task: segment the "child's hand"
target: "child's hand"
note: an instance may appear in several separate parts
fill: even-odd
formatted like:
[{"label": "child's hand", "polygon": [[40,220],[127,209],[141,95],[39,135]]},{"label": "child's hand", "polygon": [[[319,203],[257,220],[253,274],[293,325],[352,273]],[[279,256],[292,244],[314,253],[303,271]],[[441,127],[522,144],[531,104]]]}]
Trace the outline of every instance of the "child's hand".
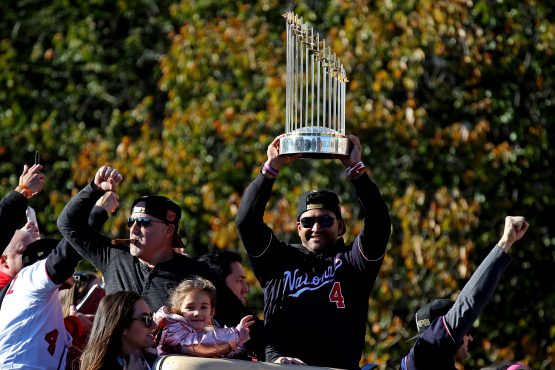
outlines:
[{"label": "child's hand", "polygon": [[241,345],[248,341],[250,338],[249,331],[250,333],[250,328],[254,323],[255,322],[252,315],[249,315],[242,318],[239,324],[236,328],[238,330],[239,334],[239,345]]},{"label": "child's hand", "polygon": [[254,323],[254,319],[252,315],[248,315],[244,317],[241,320],[240,324],[237,326],[238,330],[246,330],[248,333],[250,330],[250,325],[251,327]]}]

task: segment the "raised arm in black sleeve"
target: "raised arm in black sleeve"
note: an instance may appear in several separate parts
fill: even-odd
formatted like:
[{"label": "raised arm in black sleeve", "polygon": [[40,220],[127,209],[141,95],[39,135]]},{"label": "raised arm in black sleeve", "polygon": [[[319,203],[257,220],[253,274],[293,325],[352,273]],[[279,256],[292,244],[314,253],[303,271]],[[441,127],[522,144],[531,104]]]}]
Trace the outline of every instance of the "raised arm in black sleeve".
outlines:
[{"label": "raised arm in black sleeve", "polygon": [[[46,267],[48,273],[54,283],[61,284],[67,280],[74,272],[77,265],[82,258],[80,254],[76,251],[66,239],[62,239],[58,245],[47,258]],[[88,221],[88,225],[91,229],[96,231],[100,230],[109,217],[107,213],[102,207],[95,206],[91,212]]]},{"label": "raised arm in black sleeve", "polygon": [[[78,195],[71,199],[62,212],[57,221],[58,227],[61,233],[83,257],[89,261],[98,269],[103,272],[105,265],[108,263],[110,251],[110,239],[102,235],[95,229],[89,227],[89,218],[94,212],[96,201],[105,193],[92,182],[81,190]],[[98,217],[104,217],[106,220],[107,213],[101,213]]]},{"label": "raised arm in black sleeve", "polygon": [[502,248],[495,246],[473,274],[457,298],[453,306],[444,317],[451,329],[451,333],[454,340],[458,343],[466,335],[493,295],[500,280],[506,268],[511,260],[510,254],[505,253]]},{"label": "raised arm in black sleeve", "polygon": [[387,245],[391,234],[391,221],[388,208],[377,186],[370,178],[366,172],[357,179],[352,180],[362,213],[361,215],[364,219],[364,227],[362,233],[360,234],[362,251],[366,258],[373,260],[383,257]]},{"label": "raised arm in black sleeve", "polygon": [[257,256],[263,253],[269,243],[273,233],[271,229],[264,223],[263,218],[264,213],[271,194],[271,190],[275,180],[267,178],[262,174],[258,174],[254,181],[247,188],[243,196],[236,219],[236,224],[239,236],[248,254],[252,256]]},{"label": "raised arm in black sleeve", "polygon": [[4,251],[12,238],[16,230],[25,224],[26,216],[26,210],[28,202],[24,195],[16,191],[12,191],[0,201],[0,223],[1,227],[0,236],[0,255]]}]

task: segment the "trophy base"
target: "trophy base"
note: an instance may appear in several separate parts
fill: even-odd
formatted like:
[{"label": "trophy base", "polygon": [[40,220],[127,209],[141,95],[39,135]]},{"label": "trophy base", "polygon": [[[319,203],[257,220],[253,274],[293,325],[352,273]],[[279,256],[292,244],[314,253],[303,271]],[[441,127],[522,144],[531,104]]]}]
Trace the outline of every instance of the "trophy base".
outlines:
[{"label": "trophy base", "polygon": [[280,139],[280,155],[293,154],[302,154],[301,158],[329,159],[339,156],[349,156],[349,139],[345,136],[339,133],[319,132],[311,131],[313,132],[291,132]]}]

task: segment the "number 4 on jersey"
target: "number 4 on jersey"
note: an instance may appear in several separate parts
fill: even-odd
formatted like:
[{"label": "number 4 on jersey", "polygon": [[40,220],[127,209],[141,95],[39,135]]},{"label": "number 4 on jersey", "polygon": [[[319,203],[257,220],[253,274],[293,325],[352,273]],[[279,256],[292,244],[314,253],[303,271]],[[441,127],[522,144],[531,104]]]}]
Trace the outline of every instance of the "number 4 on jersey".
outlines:
[{"label": "number 4 on jersey", "polygon": [[338,309],[339,308],[345,308],[344,298],[342,294],[340,282],[334,282],[334,284],[330,292],[329,296],[330,302],[335,302]]},{"label": "number 4 on jersey", "polygon": [[49,344],[48,348],[48,352],[53,356],[55,352],[56,346],[56,342],[59,334],[57,329],[55,329],[50,332],[46,334],[44,338],[47,343]]}]

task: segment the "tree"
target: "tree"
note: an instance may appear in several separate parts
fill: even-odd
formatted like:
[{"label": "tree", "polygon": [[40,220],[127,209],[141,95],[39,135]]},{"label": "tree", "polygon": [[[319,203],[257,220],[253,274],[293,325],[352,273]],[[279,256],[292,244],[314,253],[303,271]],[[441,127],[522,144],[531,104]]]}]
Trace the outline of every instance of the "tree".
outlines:
[{"label": "tree", "polygon": [[[363,157],[390,206],[394,227],[389,249],[371,299],[365,360],[380,363],[382,369],[394,367],[410,345],[404,341],[415,333],[412,317],[418,306],[437,296],[453,298],[498,238],[505,214],[521,214],[527,217],[532,227],[515,252],[516,257],[472,335],[481,339],[468,367],[475,368],[495,359],[526,359],[533,368],[547,368],[555,355],[555,294],[550,277],[554,259],[551,213],[555,202],[553,173],[555,133],[548,128],[555,104],[553,51],[555,47],[554,7],[549,2],[413,0],[358,2],[309,1],[292,9],[324,35],[347,69],[347,130],[360,137],[366,150]],[[184,210],[180,231],[193,255],[215,247],[242,251],[233,222],[243,191],[264,160],[267,144],[284,129],[285,85],[284,21],[280,14],[290,9],[273,0],[246,1],[144,2],[95,2],[86,4],[10,2],[0,16],[0,85],[0,185],[3,191],[15,186],[21,167],[38,145],[50,179],[44,197],[38,197],[38,216],[47,233],[55,233],[55,218],[71,194],[88,182],[98,166],[107,162],[121,170],[125,178],[121,191],[122,209],[105,231],[113,235],[126,234],[124,224],[130,201],[140,194],[160,193],[177,200]],[[359,218],[350,187],[336,162],[303,160],[282,171],[265,219],[283,238],[294,234],[294,211],[299,194],[311,188],[330,188],[342,195],[346,220]],[[348,221],[347,239],[352,238],[362,225]]]}]

